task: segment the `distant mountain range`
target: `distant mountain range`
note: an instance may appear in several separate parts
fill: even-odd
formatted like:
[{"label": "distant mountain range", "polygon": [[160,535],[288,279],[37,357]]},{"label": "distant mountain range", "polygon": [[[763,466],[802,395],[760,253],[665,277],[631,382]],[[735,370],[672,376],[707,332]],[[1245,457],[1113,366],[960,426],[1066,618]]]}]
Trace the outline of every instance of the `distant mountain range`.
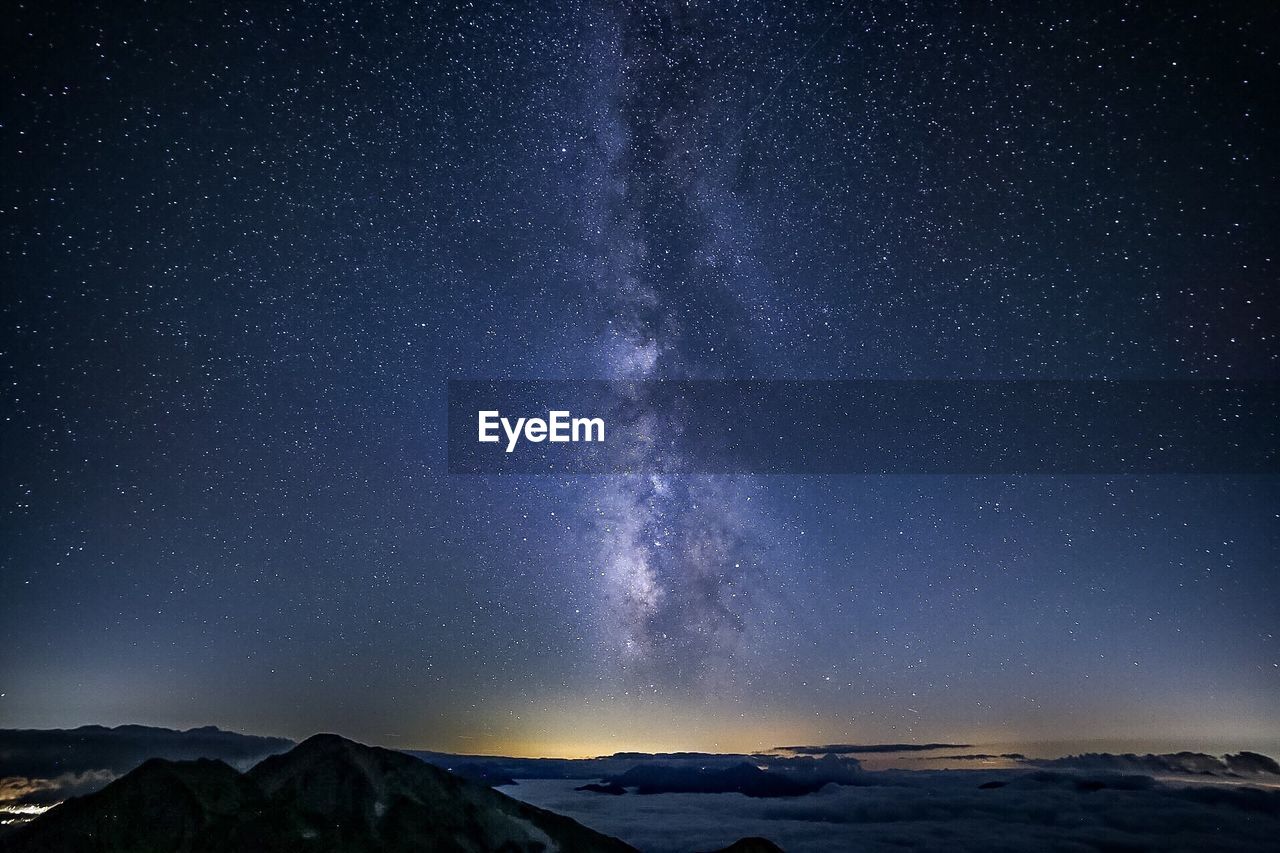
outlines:
[{"label": "distant mountain range", "polygon": [[380,851],[439,850],[462,851],[631,851],[625,843],[588,829],[570,819],[515,800],[399,752],[357,744],[335,735],[314,735],[287,753],[266,759],[244,774],[219,761],[204,759],[192,761],[150,760],[97,793],[70,800],[5,838],[6,848],[16,853],[111,851],[186,853],[210,851]]},{"label": "distant mountain range", "polygon": [[0,776],[47,778],[90,771],[108,771],[116,775],[126,773],[151,758],[178,760],[214,758],[244,769],[265,757],[291,749],[295,742],[284,738],[238,734],[210,726],[181,730],[134,725],[111,727],[88,725],[72,729],[0,729]]},{"label": "distant mountain range", "polygon": [[[520,779],[547,779],[616,780],[634,769],[650,766],[655,774],[670,770],[670,777],[660,785],[651,773],[643,792],[705,790],[709,792],[768,790],[763,796],[788,796],[820,789],[826,782],[851,783],[863,773],[861,763],[856,758],[840,755],[798,756],[769,753],[746,754],[687,752],[646,753],[620,752],[605,756],[578,759],[532,758],[454,754],[410,750],[409,754],[466,778],[493,786],[513,784]],[[762,785],[752,781],[753,771],[767,777]],[[627,781],[624,785],[641,787],[638,782]],[[584,790],[597,790],[600,786],[584,786]]]},{"label": "distant mountain range", "polygon": [[656,764],[639,764],[618,775],[606,778],[603,783],[580,786],[577,790],[617,795],[633,788],[640,795],[664,793],[739,793],[752,798],[793,797],[815,792],[832,782],[845,783],[849,778],[838,773],[811,772],[806,774],[783,771],[766,771],[746,761],[728,766],[699,766]]}]

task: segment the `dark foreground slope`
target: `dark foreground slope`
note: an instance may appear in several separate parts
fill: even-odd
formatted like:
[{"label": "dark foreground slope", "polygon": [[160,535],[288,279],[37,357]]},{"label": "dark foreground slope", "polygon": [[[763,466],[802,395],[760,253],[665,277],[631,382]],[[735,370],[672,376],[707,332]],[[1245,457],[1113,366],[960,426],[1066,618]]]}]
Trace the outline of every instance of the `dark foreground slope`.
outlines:
[{"label": "dark foreground slope", "polygon": [[150,761],[96,793],[66,802],[4,839],[4,849],[22,853],[41,851],[129,851],[133,853],[204,853],[208,851],[342,851],[348,853],[421,850],[460,851],[629,851],[627,844],[588,829],[570,819],[516,801],[492,789],[465,780],[402,753],[357,744],[333,735],[316,735],[285,754],[268,758],[243,775],[219,761]]}]

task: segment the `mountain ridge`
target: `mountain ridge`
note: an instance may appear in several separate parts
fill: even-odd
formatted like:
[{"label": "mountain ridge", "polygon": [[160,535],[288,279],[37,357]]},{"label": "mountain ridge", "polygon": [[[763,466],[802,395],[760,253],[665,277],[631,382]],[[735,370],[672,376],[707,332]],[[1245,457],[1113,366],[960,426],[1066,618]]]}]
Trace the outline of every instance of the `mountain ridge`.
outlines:
[{"label": "mountain ridge", "polygon": [[0,729],[0,755],[4,775],[47,778],[66,773],[107,770],[116,775],[127,773],[151,758],[159,757],[172,760],[217,759],[245,768],[272,754],[282,752],[294,746],[294,741],[285,738],[238,733],[213,726],[202,726],[184,730],[131,724],[112,727],[91,724],[69,729]]},{"label": "mountain ridge", "polygon": [[317,735],[241,774],[224,762],[208,759],[188,761],[149,760],[96,793],[66,801],[5,838],[6,849],[18,853],[129,851],[133,853],[194,853],[302,850],[321,853],[416,850],[483,851],[491,850],[626,853],[634,848],[562,816],[521,802],[396,751],[362,745],[335,735]]}]

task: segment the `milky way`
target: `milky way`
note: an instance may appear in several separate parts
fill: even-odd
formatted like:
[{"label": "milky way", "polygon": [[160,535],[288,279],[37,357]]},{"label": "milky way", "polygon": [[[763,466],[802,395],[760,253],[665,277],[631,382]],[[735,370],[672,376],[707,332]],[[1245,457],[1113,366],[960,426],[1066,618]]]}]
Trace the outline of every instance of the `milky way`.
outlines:
[{"label": "milky way", "polygon": [[[724,367],[742,366],[732,345],[744,307],[735,289],[742,277],[716,275],[714,267],[719,218],[706,202],[726,195],[733,168],[719,161],[734,158],[724,131],[732,117],[709,102],[704,52],[714,29],[714,15],[692,13],[666,21],[643,8],[627,12],[599,9],[590,14],[590,76],[603,84],[590,93],[589,112],[597,161],[587,169],[587,240],[595,249],[589,269],[606,317],[597,352],[604,379],[648,380],[724,374]],[[742,639],[754,581],[750,567],[759,561],[733,491],[712,479],[690,482],[660,474],[608,478],[594,497],[600,518],[601,562],[611,590],[603,602],[621,659],[646,677],[656,664],[666,679],[708,678],[705,668],[729,665]],[[643,420],[654,444],[636,452],[668,452],[660,467],[679,468],[679,422],[653,410],[638,384],[628,417]],[[690,298],[690,288],[713,290],[701,305]],[[713,345],[699,353],[697,340],[723,340],[718,356]]]}]

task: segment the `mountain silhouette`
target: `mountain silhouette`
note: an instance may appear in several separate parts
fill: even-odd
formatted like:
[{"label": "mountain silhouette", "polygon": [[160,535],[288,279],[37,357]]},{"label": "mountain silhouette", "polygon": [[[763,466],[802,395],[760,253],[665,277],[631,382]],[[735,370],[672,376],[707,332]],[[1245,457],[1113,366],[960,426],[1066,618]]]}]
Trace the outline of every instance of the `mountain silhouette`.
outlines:
[{"label": "mountain silhouette", "polygon": [[217,760],[178,761],[152,759],[94,794],[69,800],[5,838],[6,849],[19,853],[85,852],[178,853],[309,851],[319,853],[426,850],[451,851],[632,851],[625,843],[588,829],[571,819],[517,801],[480,784],[469,781],[402,753],[358,744],[335,735],[315,735],[285,754],[269,757],[244,774]]},{"label": "mountain silhouette", "polygon": [[832,780],[824,776],[801,777],[766,771],[746,762],[726,767],[694,767],[653,764],[638,765],[619,775],[605,779],[603,785],[583,786],[577,790],[614,794],[633,787],[638,794],[681,793],[740,793],[749,797],[759,798],[799,796],[817,791]]},{"label": "mountain silhouette", "polygon": [[3,758],[3,775],[53,779],[61,774],[108,770],[115,775],[125,774],[151,758],[166,758],[171,760],[218,759],[238,767],[248,767],[270,754],[282,753],[296,745],[293,741],[282,738],[239,734],[208,725],[183,731],[139,725],[124,725],[111,728],[98,725],[87,725],[72,729],[0,729],[0,754]]},{"label": "mountain silhouette", "polygon": [[745,837],[726,847],[713,853],[784,853],[780,847],[767,839],[759,837]]}]

